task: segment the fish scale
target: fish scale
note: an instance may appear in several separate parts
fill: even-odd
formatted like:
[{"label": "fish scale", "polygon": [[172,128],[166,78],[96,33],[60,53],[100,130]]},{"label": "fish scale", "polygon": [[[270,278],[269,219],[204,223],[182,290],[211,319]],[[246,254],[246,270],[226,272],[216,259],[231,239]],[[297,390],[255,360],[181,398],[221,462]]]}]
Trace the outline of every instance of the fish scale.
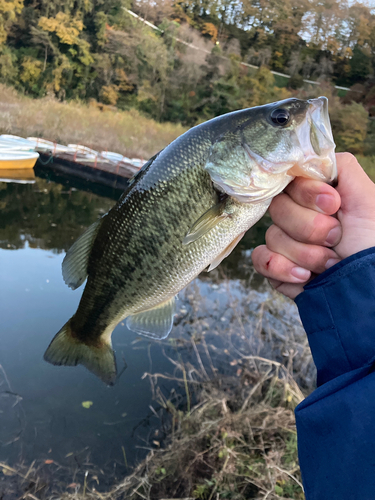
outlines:
[{"label": "fish scale", "polygon": [[[234,247],[243,235],[266,211],[271,201],[295,176],[289,173],[291,168],[303,171],[305,159],[309,157],[308,176],[321,175],[319,164],[326,168],[331,160],[332,171],[335,167],[327,131],[330,127],[325,114],[325,101],[321,98],[309,101],[293,99],[223,115],[191,129],[150,160],[130,182],[128,188],[113,209],[84,233],[67,253],[63,263],[64,281],[73,288],[79,287],[87,276],[87,282],[76,313],[57,334],[46,351],[45,359],[54,364],[75,365],[81,363],[107,383],[113,383],[116,377],[116,365],[111,343],[111,334],[117,323],[127,317],[127,327],[138,333],[157,338],[164,338],[172,330],[174,310],[174,297],[204,269],[216,267]],[[313,121],[315,109],[319,111],[324,122],[324,133],[320,132],[319,124]],[[290,116],[289,124],[276,124],[274,117],[279,109],[283,118]],[[328,181],[333,172],[324,172],[323,177]]]}]

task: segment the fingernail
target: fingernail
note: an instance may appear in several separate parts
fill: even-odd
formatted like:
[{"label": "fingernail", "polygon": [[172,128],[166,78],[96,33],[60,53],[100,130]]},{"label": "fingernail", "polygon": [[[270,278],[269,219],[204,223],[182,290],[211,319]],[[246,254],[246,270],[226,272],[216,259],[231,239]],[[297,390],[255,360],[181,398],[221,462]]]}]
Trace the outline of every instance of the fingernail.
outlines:
[{"label": "fingernail", "polygon": [[321,194],[316,197],[315,203],[317,208],[324,213],[331,213],[332,211],[332,204],[333,204],[335,200],[333,196],[329,194]]},{"label": "fingernail", "polygon": [[310,271],[300,267],[293,267],[291,271],[291,275],[296,278],[302,282],[303,282],[307,281],[310,277],[311,273]]},{"label": "fingernail", "polygon": [[341,237],[341,227],[339,226],[337,226],[330,230],[330,231],[327,236],[325,243],[327,245],[332,246],[337,245]]},{"label": "fingernail", "polygon": [[339,262],[341,261],[339,259],[335,259],[333,258],[331,259],[330,259],[326,262],[325,267],[327,269],[328,269],[333,266]]}]

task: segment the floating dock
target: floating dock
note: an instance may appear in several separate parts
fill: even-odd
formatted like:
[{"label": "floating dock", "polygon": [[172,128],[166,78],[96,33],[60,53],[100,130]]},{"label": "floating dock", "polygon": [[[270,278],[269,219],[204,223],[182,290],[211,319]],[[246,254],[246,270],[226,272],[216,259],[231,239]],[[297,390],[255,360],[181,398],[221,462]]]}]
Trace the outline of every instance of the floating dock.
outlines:
[{"label": "floating dock", "polygon": [[103,158],[99,155],[94,158],[86,158],[77,154],[76,156],[71,154],[61,153],[43,152],[39,151],[39,158],[37,164],[37,168],[49,169],[55,172],[84,179],[91,182],[101,184],[111,188],[123,190],[127,187],[129,179],[138,172],[140,168],[129,163],[122,161],[114,162],[105,158]]},{"label": "floating dock", "polygon": [[[14,159],[23,159],[27,157],[32,157],[35,163],[37,157],[36,167],[39,171],[50,172],[62,176],[80,179],[92,184],[102,185],[108,188],[124,191],[128,184],[128,180],[136,174],[144,164],[143,160],[136,158],[129,158],[118,153],[106,151],[97,151],[83,145],[75,144],[62,145],[42,138],[34,137],[23,138],[17,136],[2,134],[0,138],[0,156],[4,159],[13,161],[7,168],[13,168]],[[21,163],[15,166],[19,169],[25,166]]]}]

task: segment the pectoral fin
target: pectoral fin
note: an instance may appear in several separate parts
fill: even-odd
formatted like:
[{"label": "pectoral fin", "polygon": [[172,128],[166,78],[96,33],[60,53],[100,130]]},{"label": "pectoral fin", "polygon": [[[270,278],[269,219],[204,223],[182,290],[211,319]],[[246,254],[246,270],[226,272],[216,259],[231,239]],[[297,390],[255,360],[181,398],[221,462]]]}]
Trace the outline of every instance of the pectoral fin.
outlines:
[{"label": "pectoral fin", "polygon": [[221,221],[230,215],[225,212],[226,203],[227,202],[223,201],[211,208],[206,212],[196,221],[187,234],[184,239],[182,243],[186,245],[197,240],[212,229]]},{"label": "pectoral fin", "polygon": [[173,297],[154,308],[128,317],[126,323],[128,328],[138,334],[155,339],[165,339],[169,334],[173,326],[173,319],[175,312],[175,298]]},{"label": "pectoral fin", "polygon": [[87,269],[89,257],[96,236],[102,222],[102,218],[93,224],[79,237],[68,251],[62,263],[62,272],[65,283],[74,290],[83,284],[86,278],[88,273]]},{"label": "pectoral fin", "polygon": [[243,232],[232,241],[225,249],[225,250],[218,255],[211,264],[207,270],[207,272],[209,272],[216,268],[233,250],[242,238],[244,236],[245,232]]}]

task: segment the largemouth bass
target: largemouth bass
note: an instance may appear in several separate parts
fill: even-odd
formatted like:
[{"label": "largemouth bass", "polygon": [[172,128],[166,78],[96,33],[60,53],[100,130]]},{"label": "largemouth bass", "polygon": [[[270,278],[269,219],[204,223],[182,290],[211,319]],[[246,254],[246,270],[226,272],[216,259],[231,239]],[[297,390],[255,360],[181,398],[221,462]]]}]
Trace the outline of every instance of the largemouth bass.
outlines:
[{"label": "largemouth bass", "polygon": [[232,251],[247,230],[264,215],[273,197],[279,193],[298,175],[330,182],[337,176],[332,133],[329,120],[327,98],[307,100],[291,99],[223,115],[192,128],[147,162],[109,213],[93,224],[73,245],[67,253],[62,266],[64,281],[74,290],[87,281],[77,312],[56,335],[45,353],[45,359],[56,365],[73,365],[82,364],[108,384],[113,384],[116,378],[116,364],[110,338],[114,327],[125,318],[129,330],[157,339],[164,339],[172,330],[176,294],[205,269],[212,270]]}]

